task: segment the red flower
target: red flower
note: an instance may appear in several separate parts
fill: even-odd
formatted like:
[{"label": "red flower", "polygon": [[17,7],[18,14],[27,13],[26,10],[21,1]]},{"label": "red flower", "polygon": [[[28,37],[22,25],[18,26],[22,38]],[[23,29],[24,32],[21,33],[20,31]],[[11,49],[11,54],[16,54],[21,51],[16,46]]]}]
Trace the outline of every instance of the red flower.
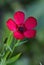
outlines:
[{"label": "red flower", "polygon": [[15,38],[20,39],[27,38],[31,38],[35,37],[36,33],[36,30],[32,29],[35,28],[37,25],[37,20],[33,17],[28,17],[28,18],[25,22],[25,14],[23,12],[19,11],[17,11],[14,15],[14,19],[16,20],[12,20],[11,17],[6,23],[6,24],[9,29],[9,30],[13,31],[13,34]]}]

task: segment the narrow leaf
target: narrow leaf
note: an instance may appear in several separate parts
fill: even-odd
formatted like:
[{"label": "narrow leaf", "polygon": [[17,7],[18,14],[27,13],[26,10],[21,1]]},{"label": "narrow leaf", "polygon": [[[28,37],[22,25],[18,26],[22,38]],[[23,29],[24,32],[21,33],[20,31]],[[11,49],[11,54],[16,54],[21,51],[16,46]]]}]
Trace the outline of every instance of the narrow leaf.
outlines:
[{"label": "narrow leaf", "polygon": [[13,36],[11,32],[10,35],[9,34],[8,39],[6,45],[8,49],[12,52],[11,46],[10,48],[13,38]]},{"label": "narrow leaf", "polygon": [[9,64],[16,61],[20,56],[22,54],[20,53],[15,56],[9,59],[8,59],[6,63]]},{"label": "narrow leaf", "polygon": [[14,51],[14,50],[16,47],[21,45],[27,42],[27,40],[22,42],[21,43],[19,39],[16,44],[14,46],[12,51],[13,51],[10,55],[9,57],[11,57]]},{"label": "narrow leaf", "polygon": [[15,47],[19,46],[27,42],[27,40],[25,41],[23,41],[15,44]]}]

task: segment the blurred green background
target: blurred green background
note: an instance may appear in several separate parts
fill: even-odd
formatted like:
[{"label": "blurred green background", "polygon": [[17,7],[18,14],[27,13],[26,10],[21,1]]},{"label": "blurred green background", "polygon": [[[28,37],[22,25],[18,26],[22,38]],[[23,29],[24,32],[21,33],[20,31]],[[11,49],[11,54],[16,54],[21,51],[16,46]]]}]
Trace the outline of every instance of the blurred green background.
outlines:
[{"label": "blurred green background", "polygon": [[[14,63],[10,64],[12,65],[44,65],[44,0],[0,0],[0,53],[3,53],[1,51],[3,47],[4,43],[5,45],[4,41],[9,35],[10,31],[8,29],[5,24],[10,17],[13,18],[13,14],[17,11],[19,10],[24,12],[26,16],[26,18],[30,16],[32,16],[36,18],[38,23],[37,28],[36,26],[37,33],[36,37],[33,39],[28,39],[28,42],[20,46],[15,49],[14,55],[18,53],[18,52],[22,52],[22,54],[20,58]],[[12,44],[15,43],[15,39],[14,38]],[[4,54],[4,51],[3,52]],[[1,55],[0,54],[0,56],[1,56]],[[42,63],[43,64],[41,64],[41,63]]]}]

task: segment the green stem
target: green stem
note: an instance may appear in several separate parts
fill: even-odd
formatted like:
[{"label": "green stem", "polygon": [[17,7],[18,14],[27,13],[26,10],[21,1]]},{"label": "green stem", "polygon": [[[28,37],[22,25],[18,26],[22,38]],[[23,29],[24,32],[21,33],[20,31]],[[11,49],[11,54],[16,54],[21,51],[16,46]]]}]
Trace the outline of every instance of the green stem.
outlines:
[{"label": "green stem", "polygon": [[20,41],[19,39],[16,44],[14,44],[13,50],[11,51],[13,51],[10,55],[9,57],[11,57],[12,53],[13,55],[14,50],[18,45]]},{"label": "green stem", "polygon": [[4,57],[5,61],[10,53],[10,51],[7,51],[6,55]]},{"label": "green stem", "polygon": [[[10,47],[13,39],[12,33],[13,35],[12,31],[8,37],[8,41],[7,39],[6,46],[7,48]],[[10,52],[10,48],[6,53],[4,57],[4,59],[8,59],[7,58],[11,51]]]}]

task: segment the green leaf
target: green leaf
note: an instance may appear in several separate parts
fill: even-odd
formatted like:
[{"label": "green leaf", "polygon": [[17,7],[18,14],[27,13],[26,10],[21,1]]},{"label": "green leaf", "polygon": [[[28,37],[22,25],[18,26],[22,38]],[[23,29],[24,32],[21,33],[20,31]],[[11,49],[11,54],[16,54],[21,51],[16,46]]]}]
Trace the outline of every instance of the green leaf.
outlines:
[{"label": "green leaf", "polygon": [[10,52],[11,51],[7,51],[4,57],[5,60],[8,56]]},{"label": "green leaf", "polygon": [[12,40],[13,40],[13,36],[11,32],[10,34],[7,41],[6,46],[7,49],[9,49],[6,53],[4,57],[6,59],[10,52],[13,52],[10,46],[11,46]]},{"label": "green leaf", "polygon": [[10,55],[9,58],[11,56],[14,51],[14,49],[18,46],[19,46],[27,42],[27,39],[26,41],[22,41],[22,43],[19,39],[16,44],[13,46],[13,50],[11,51],[13,51]]},{"label": "green leaf", "polygon": [[12,52],[12,49],[10,48],[13,38],[13,36],[11,32],[10,34],[7,41],[6,45],[8,49]]},{"label": "green leaf", "polygon": [[27,40],[23,41],[20,42],[15,44],[15,47],[19,46],[27,42]]},{"label": "green leaf", "polygon": [[27,42],[27,39],[26,41],[22,41],[22,43],[19,39],[15,45],[14,44],[13,50],[13,52],[15,48]]},{"label": "green leaf", "polygon": [[12,31],[8,37],[7,44],[6,42],[7,46],[10,46],[13,38]]},{"label": "green leaf", "polygon": [[8,64],[14,62],[20,57],[21,53],[20,53],[15,56],[9,59],[8,59],[6,63]]},{"label": "green leaf", "polygon": [[6,65],[6,60],[5,59],[1,59],[0,65]]}]

